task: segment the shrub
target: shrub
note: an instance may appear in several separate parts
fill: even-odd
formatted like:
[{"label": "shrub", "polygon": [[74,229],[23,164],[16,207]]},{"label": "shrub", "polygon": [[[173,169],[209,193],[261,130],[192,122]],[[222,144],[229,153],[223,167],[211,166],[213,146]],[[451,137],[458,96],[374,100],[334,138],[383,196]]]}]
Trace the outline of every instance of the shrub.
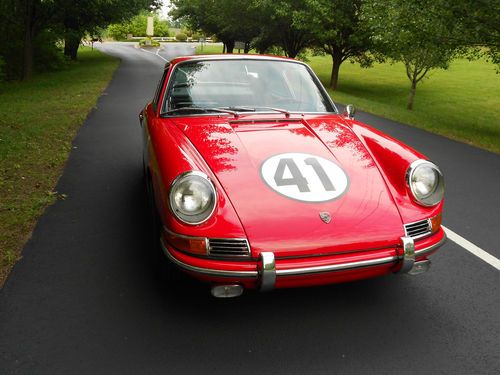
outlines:
[{"label": "shrub", "polygon": [[182,28],[180,32],[181,34],[185,34],[188,38],[191,37],[192,37],[193,31],[189,29],[185,28]]},{"label": "shrub", "polygon": [[[143,11],[131,19],[118,24],[113,24],[108,26],[107,31],[109,36],[116,40],[124,40],[129,33],[135,36],[143,36],[146,34],[147,22],[148,17],[152,15],[147,11]],[[158,14],[154,14],[154,35],[161,37],[169,37],[169,25],[168,21],[159,18]]]},{"label": "shrub", "polygon": [[155,18],[154,31],[155,36],[163,37],[167,37],[170,36],[169,25],[167,21],[162,20]]},{"label": "shrub", "polygon": [[[161,44],[157,41],[153,39],[143,39],[141,41],[140,39],[139,45],[145,47],[159,47],[160,45]],[[149,44],[146,42],[150,40],[152,42]]]},{"label": "shrub", "polygon": [[60,69],[68,63],[62,52],[62,46],[57,44],[57,34],[49,31],[43,31],[36,36],[36,43],[34,53],[34,59],[35,71],[42,72]]},{"label": "shrub", "polygon": [[124,24],[113,24],[108,26],[107,31],[108,35],[115,40],[121,40],[126,38],[128,33],[130,33],[129,29],[127,24],[123,23]]},{"label": "shrub", "polygon": [[182,33],[180,33],[175,36],[175,37],[177,41],[183,42],[187,41],[187,35]]}]

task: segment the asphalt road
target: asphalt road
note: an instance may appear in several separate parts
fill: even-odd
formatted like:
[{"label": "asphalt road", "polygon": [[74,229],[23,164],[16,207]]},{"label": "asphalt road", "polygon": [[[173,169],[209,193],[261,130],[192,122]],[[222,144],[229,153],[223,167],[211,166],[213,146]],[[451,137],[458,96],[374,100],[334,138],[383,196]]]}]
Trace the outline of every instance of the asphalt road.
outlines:
[{"label": "asphalt road", "polygon": [[[162,287],[154,276],[147,254],[147,232],[141,182],[141,140],[137,117],[140,109],[153,94],[164,63],[163,58],[193,51],[183,45],[172,45],[157,54],[134,49],[130,44],[105,44],[99,48],[123,60],[110,85],[78,133],[69,161],[56,189],[69,197],[49,207],[41,218],[17,265],[0,293],[0,374],[393,374],[500,374],[500,272],[451,241],[434,256],[431,271],[417,277],[392,275],[373,280],[308,289],[278,290],[268,294],[248,293],[239,299],[221,300],[213,299],[203,285],[191,283],[175,289]],[[500,224],[500,156],[400,124],[361,113],[359,118],[419,149],[443,168],[447,183],[445,225],[498,258],[500,254],[498,235]]]}]

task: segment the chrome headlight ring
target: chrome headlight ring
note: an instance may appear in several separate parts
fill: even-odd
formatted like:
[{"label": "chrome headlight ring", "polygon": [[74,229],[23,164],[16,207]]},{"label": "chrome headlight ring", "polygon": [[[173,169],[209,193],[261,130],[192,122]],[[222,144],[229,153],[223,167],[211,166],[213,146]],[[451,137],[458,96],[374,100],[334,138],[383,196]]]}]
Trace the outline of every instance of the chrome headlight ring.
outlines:
[{"label": "chrome headlight ring", "polygon": [[202,223],[209,219],[215,211],[217,199],[217,191],[207,175],[198,171],[188,171],[177,176],[170,186],[169,195],[169,205],[171,211],[177,219],[184,223],[192,225],[197,225]]},{"label": "chrome headlight ring", "polygon": [[411,192],[412,196],[417,203],[423,206],[429,207],[434,206],[441,202],[444,196],[444,178],[442,173],[438,166],[431,162],[423,159],[419,159],[411,163],[406,174],[406,182]]}]

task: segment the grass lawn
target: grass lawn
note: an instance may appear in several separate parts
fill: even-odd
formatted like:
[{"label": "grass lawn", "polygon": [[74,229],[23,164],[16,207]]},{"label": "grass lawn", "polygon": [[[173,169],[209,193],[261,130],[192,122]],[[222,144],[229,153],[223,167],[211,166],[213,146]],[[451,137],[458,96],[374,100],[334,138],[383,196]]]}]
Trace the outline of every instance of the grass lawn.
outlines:
[{"label": "grass lawn", "polygon": [[[496,74],[494,65],[481,60],[471,62],[464,59],[454,60],[448,70],[436,70],[428,73],[429,79],[425,79],[418,85],[413,111],[406,110],[406,103],[410,84],[402,64],[376,64],[373,68],[363,69],[357,65],[346,62],[341,66],[338,91],[328,90],[334,101],[345,104],[352,103],[356,108],[404,123],[405,123],[495,152],[500,154],[500,74]],[[308,62],[327,88],[331,71],[331,58],[327,56],[310,56]],[[197,47],[197,54],[221,53],[222,48],[218,46],[204,46],[203,52]]]},{"label": "grass lawn", "polygon": [[0,84],[0,285],[2,285],[10,269],[20,256],[20,251],[29,237],[36,221],[46,206],[58,199],[66,198],[54,189],[69,153],[74,136],[110,80],[118,64],[118,60],[83,47],[79,52],[79,60],[60,71],[36,75],[30,82]]}]

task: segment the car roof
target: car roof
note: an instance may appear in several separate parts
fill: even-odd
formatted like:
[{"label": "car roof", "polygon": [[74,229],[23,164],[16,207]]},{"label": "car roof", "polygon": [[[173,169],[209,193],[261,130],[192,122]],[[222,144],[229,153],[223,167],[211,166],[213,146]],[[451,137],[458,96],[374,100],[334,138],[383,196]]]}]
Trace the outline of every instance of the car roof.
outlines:
[{"label": "car roof", "polygon": [[170,61],[170,65],[175,65],[182,62],[191,60],[194,61],[221,60],[263,60],[282,61],[291,62],[289,61],[300,62],[291,58],[269,55],[247,54],[211,54],[209,55],[196,55],[184,56],[178,57]]}]

